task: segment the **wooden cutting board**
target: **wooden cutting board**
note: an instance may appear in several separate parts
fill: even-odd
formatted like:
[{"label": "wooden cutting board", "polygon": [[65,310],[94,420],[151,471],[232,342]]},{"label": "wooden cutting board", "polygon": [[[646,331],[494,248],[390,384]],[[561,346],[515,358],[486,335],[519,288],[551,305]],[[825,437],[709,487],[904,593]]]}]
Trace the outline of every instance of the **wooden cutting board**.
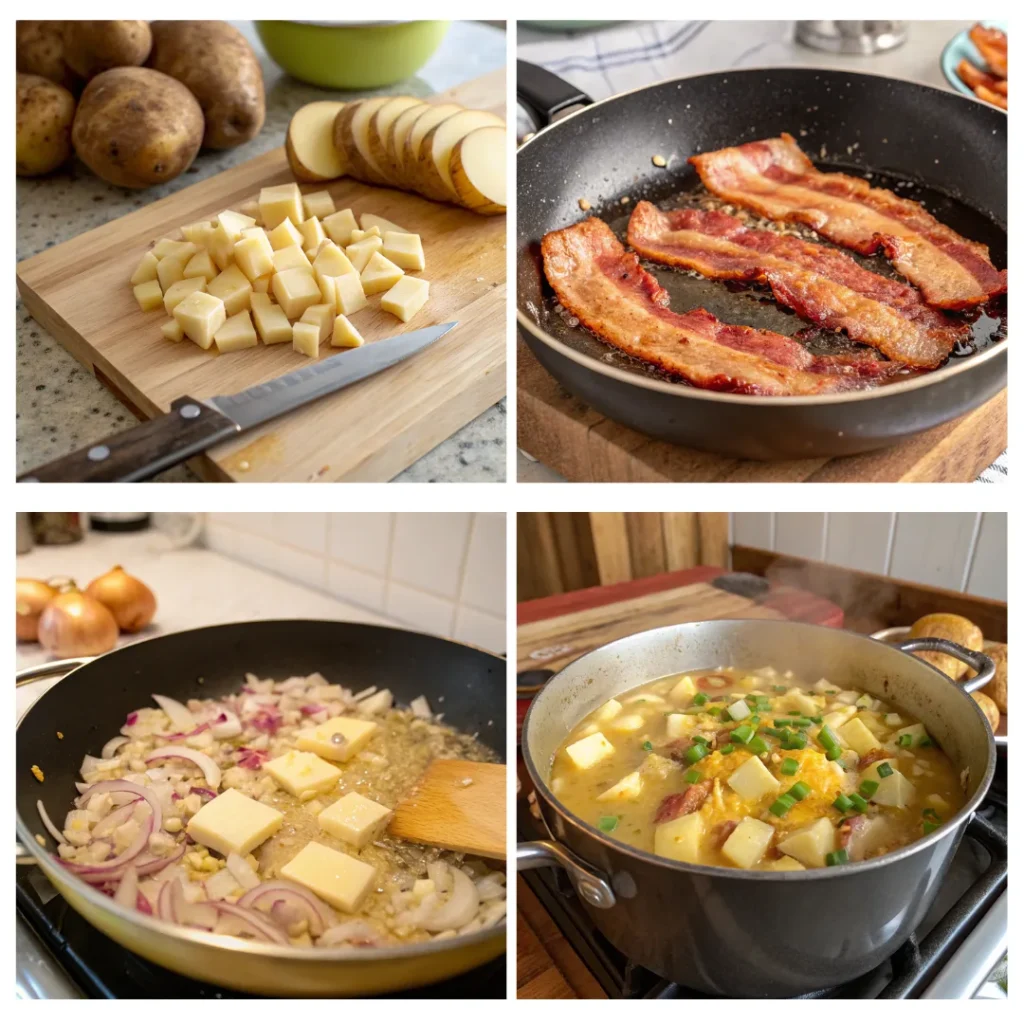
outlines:
[{"label": "wooden cutting board", "polygon": [[523,341],[517,343],[517,399],[518,447],[573,482],[969,482],[994,461],[1007,445],[1007,394],[1005,390],[971,413],[880,451],[842,458],[762,462],[722,457],[654,440],[608,419],[568,393],[542,368]]},{"label": "wooden cutting board", "polygon": [[[337,208],[377,214],[422,235],[431,290],[428,306],[407,325],[380,311],[376,302],[353,318],[368,343],[431,324],[457,320],[458,326],[425,351],[388,370],[247,433],[190,463],[203,479],[251,481],[387,481],[505,395],[506,217],[485,217],[396,190],[377,188],[347,178],[331,183],[301,186],[304,192],[330,190]],[[257,197],[262,187],[293,180],[281,147],[21,262],[17,268],[18,288],[31,315],[135,412],[146,419],[168,411],[171,401],[186,394],[199,399],[240,391],[305,365],[309,361],[286,345],[263,346],[227,355],[213,355],[188,342],[170,344],[161,337],[162,312],[140,312],[128,281],[141,256],[152,243],[181,227]],[[505,74],[499,71],[461,85],[437,98],[504,114]],[[327,342],[320,349],[320,359],[338,353]]]}]

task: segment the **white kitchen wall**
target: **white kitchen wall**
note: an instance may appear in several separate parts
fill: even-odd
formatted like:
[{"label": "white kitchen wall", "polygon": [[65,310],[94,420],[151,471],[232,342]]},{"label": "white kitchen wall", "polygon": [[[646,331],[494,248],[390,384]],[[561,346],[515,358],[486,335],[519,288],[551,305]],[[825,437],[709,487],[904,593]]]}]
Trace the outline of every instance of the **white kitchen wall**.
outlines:
[{"label": "white kitchen wall", "polygon": [[250,513],[208,513],[203,540],[209,548],[381,613],[415,629],[450,637],[503,654],[506,647],[505,619],[506,573],[505,515],[498,513],[301,513]]},{"label": "white kitchen wall", "polygon": [[1003,512],[955,513],[766,513],[731,513],[731,537],[734,544],[757,547],[795,556],[1000,600],[1007,598],[1007,519]]}]

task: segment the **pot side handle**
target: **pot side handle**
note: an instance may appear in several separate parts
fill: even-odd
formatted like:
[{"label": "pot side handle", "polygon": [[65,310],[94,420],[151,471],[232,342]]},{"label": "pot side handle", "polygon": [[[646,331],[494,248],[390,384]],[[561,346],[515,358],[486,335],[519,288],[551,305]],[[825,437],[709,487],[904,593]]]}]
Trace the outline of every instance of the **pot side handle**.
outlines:
[{"label": "pot side handle", "polygon": [[561,844],[547,840],[517,843],[516,860],[516,870],[521,871],[544,867],[560,867],[567,872],[581,898],[593,906],[602,909],[610,909],[615,905],[616,899],[611,886],[606,879]]},{"label": "pot side handle", "polygon": [[579,108],[591,105],[593,101],[588,95],[546,69],[526,61],[517,60],[516,85],[518,100],[531,114],[539,129],[546,127],[559,118]]},{"label": "pot side handle", "polygon": [[983,653],[971,650],[950,640],[928,637],[907,639],[897,642],[893,646],[906,653],[913,653],[919,651],[933,651],[947,655],[966,664],[978,674],[960,685],[963,690],[969,693],[982,688],[993,680],[995,672],[995,662]]}]

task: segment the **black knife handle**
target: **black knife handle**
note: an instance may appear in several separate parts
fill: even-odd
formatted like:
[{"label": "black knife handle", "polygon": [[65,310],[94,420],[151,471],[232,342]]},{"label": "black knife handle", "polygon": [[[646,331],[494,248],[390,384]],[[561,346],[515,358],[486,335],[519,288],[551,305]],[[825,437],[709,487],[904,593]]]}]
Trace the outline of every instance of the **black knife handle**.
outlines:
[{"label": "black knife handle", "polygon": [[176,400],[168,413],[21,475],[17,482],[127,482],[145,480],[237,434],[239,429],[235,423],[213,408],[186,396]]}]

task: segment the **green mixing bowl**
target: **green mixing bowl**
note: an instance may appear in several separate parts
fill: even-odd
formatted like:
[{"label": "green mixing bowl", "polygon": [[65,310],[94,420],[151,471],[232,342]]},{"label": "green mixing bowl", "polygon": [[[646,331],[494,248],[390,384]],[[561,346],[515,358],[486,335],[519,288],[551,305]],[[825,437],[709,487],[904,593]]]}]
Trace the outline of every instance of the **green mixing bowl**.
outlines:
[{"label": "green mixing bowl", "polygon": [[410,77],[425,64],[439,46],[449,27],[448,21],[373,22],[324,22],[256,21],[255,25],[260,38],[271,58],[293,77],[314,85],[345,90],[370,89],[388,86]]}]

